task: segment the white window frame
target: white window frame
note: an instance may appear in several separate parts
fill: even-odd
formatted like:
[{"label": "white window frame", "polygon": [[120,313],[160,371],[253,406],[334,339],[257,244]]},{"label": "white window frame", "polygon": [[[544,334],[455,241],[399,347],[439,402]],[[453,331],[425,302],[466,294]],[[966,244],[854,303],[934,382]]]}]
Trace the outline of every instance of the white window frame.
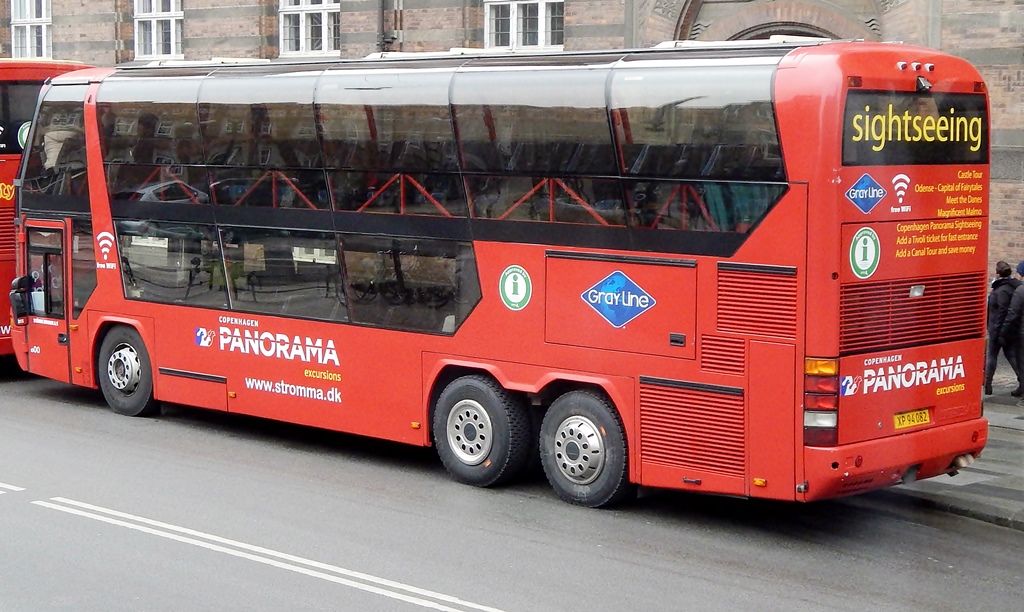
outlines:
[{"label": "white window frame", "polygon": [[[183,19],[182,0],[134,0],[134,47],[136,59],[183,59]],[[166,33],[169,50],[163,49],[163,41],[156,41],[162,22],[170,22]],[[144,32],[149,31],[149,41],[145,39]]]},{"label": "white window frame", "polygon": [[[563,49],[564,39],[564,0],[551,1],[547,0],[484,0],[485,12],[484,28],[485,48],[519,50],[544,50],[559,51]],[[508,44],[499,44],[496,39],[497,33],[494,28],[494,12],[499,7],[508,9],[509,17]],[[537,44],[525,44],[522,20],[528,7],[536,7],[537,21]],[[552,30],[550,21],[549,7],[562,4],[562,42],[552,43]]]},{"label": "white window frame", "polygon": [[[51,0],[11,0],[11,51],[12,57],[22,59],[52,59],[52,31]],[[22,37],[23,44],[19,45],[19,37]]]},{"label": "white window frame", "polygon": [[280,0],[279,5],[279,55],[283,57],[310,56],[332,56],[340,54],[340,41],[335,39],[334,29],[340,40],[341,24],[341,9],[340,0]]}]

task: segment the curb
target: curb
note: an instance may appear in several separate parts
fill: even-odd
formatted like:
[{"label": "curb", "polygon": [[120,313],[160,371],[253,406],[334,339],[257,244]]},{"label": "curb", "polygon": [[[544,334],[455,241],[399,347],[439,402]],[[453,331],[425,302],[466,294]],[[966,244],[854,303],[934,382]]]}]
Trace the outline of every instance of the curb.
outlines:
[{"label": "curb", "polygon": [[920,506],[974,519],[1019,531],[1024,531],[1024,516],[1006,516],[1004,511],[994,506],[979,502],[969,502],[957,500],[951,500],[947,497],[918,491],[892,489],[877,492],[876,497],[883,501],[892,501],[897,497],[916,499]]}]

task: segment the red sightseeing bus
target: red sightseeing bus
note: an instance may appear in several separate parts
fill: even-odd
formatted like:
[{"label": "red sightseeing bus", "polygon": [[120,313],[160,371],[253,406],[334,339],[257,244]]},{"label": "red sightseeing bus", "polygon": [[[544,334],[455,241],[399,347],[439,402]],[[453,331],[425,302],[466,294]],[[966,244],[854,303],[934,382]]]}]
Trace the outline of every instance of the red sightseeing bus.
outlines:
[{"label": "red sightseeing bus", "polygon": [[113,411],[145,416],[172,402],[434,447],[453,479],[480,487],[509,482],[539,462],[559,497],[595,507],[623,500],[638,486],[798,501],[832,498],[957,471],[978,456],[988,439],[982,404],[989,182],[988,100],[984,81],[968,63],[933,50],[897,44],[769,41],[751,44],[664,45],[657,49],[526,55],[455,55],[288,64],[190,65],[87,70],[57,78],[43,91],[20,181],[18,277],[12,287],[16,355],[26,371],[102,391]]},{"label": "red sightseeing bus", "polygon": [[[0,228],[0,276],[7,278],[15,276],[15,238],[13,222],[15,215],[15,182],[20,164],[22,150],[25,145],[41,86],[48,79],[56,75],[83,68],[81,63],[0,58]],[[6,322],[0,326],[0,355],[10,355],[13,351],[10,336],[10,325]],[[9,302],[0,306],[5,311],[9,311]]]}]

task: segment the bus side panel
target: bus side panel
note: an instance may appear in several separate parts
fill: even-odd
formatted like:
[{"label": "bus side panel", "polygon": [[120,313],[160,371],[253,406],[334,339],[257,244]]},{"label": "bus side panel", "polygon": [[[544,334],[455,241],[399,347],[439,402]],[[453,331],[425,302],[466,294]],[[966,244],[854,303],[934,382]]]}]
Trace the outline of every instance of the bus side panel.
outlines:
[{"label": "bus side panel", "polygon": [[601,349],[624,351],[693,360],[696,356],[696,264],[691,261],[689,266],[677,265],[681,260],[663,259],[664,264],[656,264],[657,259],[610,258],[596,261],[575,258],[569,254],[559,257],[548,257],[545,312],[546,339],[552,343]]},{"label": "bus side panel", "polygon": [[[216,336],[213,332],[204,337],[211,342],[205,344],[200,333],[203,329],[190,326],[190,322],[174,316],[167,306],[128,302],[127,306],[155,312],[153,317],[139,318],[143,328],[142,335],[147,338],[152,337],[147,343],[154,377],[154,395],[161,401],[208,409],[224,411],[228,410],[227,381],[229,372],[237,370],[230,368],[227,360],[212,356],[207,352]],[[111,322],[112,316],[101,314],[90,318],[90,325],[93,330],[105,322]]]},{"label": "bus side panel", "polygon": [[27,331],[27,327],[23,325],[18,326],[12,326],[10,342],[12,346],[11,350],[17,361],[19,368],[23,371],[28,371],[28,354]]},{"label": "bus side panel", "polygon": [[14,204],[14,189],[13,182],[18,169],[19,156],[11,155],[0,155],[0,279],[2,283],[0,294],[0,355],[12,354],[13,350],[11,337],[10,304],[7,288],[15,275],[15,240],[14,219],[15,215]]},{"label": "bus side panel", "polygon": [[153,327],[154,345],[148,347],[155,377],[154,390],[157,400],[222,411],[228,410],[227,384],[231,372],[240,370],[250,372],[256,369],[250,366],[244,368],[230,367],[230,360],[219,355],[212,355],[210,351],[215,350],[216,332],[212,329],[192,326],[192,322],[200,317],[175,317],[172,310],[164,310],[167,306],[143,304],[128,302],[129,307],[135,306],[141,309],[151,309],[161,313],[154,316],[156,323]]},{"label": "bus side panel", "polygon": [[158,399],[167,402],[183,404],[203,408],[223,411],[227,410],[227,398],[226,379],[215,379],[211,377],[199,378],[187,372],[172,370],[165,368],[158,368],[156,376],[156,385],[159,390]]},{"label": "bus side panel", "polygon": [[[420,379],[415,376],[395,376],[394,372],[417,372],[420,354],[415,350],[395,350],[395,346],[415,347],[407,334],[346,325],[311,325],[310,321],[241,313],[230,315],[213,311],[199,311],[185,324],[170,322],[162,332],[162,350],[175,357],[174,365],[167,361],[169,367],[188,368],[190,364],[204,364],[206,374],[226,379],[227,411],[414,444],[420,443],[420,435],[412,423],[420,421]],[[216,387],[209,386],[211,400],[217,394]]]},{"label": "bus side panel", "polygon": [[795,499],[795,433],[797,426],[797,390],[795,385],[797,366],[795,347],[791,345],[752,341],[750,345],[750,371],[747,438],[749,463],[748,479],[751,484],[748,494],[755,497],[789,500]]},{"label": "bus side panel", "polygon": [[746,425],[745,394],[743,388],[704,384],[694,381],[641,377],[639,387],[640,427],[640,455],[643,485],[718,494],[742,495],[746,494]]}]

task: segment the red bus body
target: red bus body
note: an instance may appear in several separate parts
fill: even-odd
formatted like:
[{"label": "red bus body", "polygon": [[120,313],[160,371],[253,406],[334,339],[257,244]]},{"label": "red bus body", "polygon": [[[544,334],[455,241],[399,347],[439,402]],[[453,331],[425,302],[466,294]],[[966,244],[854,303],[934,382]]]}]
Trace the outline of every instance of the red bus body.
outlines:
[{"label": "red bus body", "polygon": [[[737,222],[730,233],[680,232],[711,244],[702,253],[640,245],[630,250],[572,243],[572,224],[519,222],[528,229],[511,239],[496,238],[502,219],[481,219],[481,181],[467,171],[468,145],[460,150],[462,185],[466,186],[479,300],[427,330],[386,328],[397,311],[383,309],[373,324],[359,324],[360,296],[353,293],[357,265],[398,266],[411,250],[363,248],[363,255],[281,255],[298,277],[310,266],[343,267],[348,283],[326,279],[320,292],[347,291],[348,322],[291,318],[285,296],[277,315],[266,314],[260,278],[272,268],[271,242],[245,249],[239,263],[209,272],[185,254],[210,252],[210,240],[140,229],[159,214],[159,200],[130,220],[112,212],[111,169],[121,162],[101,146],[106,84],[132,75],[100,68],[54,81],[83,89],[87,194],[92,233],[76,234],[74,215],[21,210],[22,245],[38,241],[37,255],[20,254],[19,274],[30,275],[33,260],[56,265],[46,303],[76,304],[59,317],[40,310],[21,314],[13,336],[19,362],[26,371],[94,389],[118,360],[105,360],[104,337],[119,325],[135,330],[149,355],[140,362],[155,399],[421,445],[437,444],[433,413],[453,380],[482,379],[501,397],[529,405],[537,421],[568,392],[581,390],[611,405],[625,437],[625,474],[631,485],[805,502],[863,492],[955,471],[980,454],[988,437],[980,393],[983,371],[989,183],[986,92],[980,75],[964,61],[924,48],[864,43],[793,45],[774,64],[771,93],[785,173],[780,197],[752,225]],[[227,277],[236,278],[225,308],[146,301],[160,287],[140,282],[148,253],[158,253],[159,269],[207,292]],[[410,174],[401,176],[403,211],[373,215],[374,196],[342,214],[334,182],[335,229],[354,245],[365,231],[415,243],[409,232],[341,227],[349,219],[407,219],[406,202],[444,204]],[[209,212],[214,233],[224,250],[233,250],[265,211],[224,221],[240,208],[187,193],[176,206]],[[903,112],[885,100],[893,93],[921,97],[961,93],[978,115],[957,125],[962,106]],[[608,112],[618,140],[618,169],[627,173],[630,134],[647,128],[616,107]],[[585,489],[588,479],[571,473],[578,448],[541,437],[540,452],[569,457],[547,471],[569,470],[569,479]],[[96,261],[95,284],[80,301],[67,278],[76,274],[75,257]],[[963,162],[903,163],[929,146],[964,152]],[[472,421],[490,405],[470,392],[471,401],[457,404]],[[606,426],[592,415],[576,429],[603,436]],[[269,172],[234,195],[241,201],[275,176]],[[535,169],[551,192],[569,183]],[[712,201],[709,185],[696,184],[701,207]],[[500,126],[482,128],[484,139],[501,139]],[[735,237],[732,254],[708,254]],[[657,63],[661,52],[648,51],[634,61]],[[576,431],[567,419],[557,435],[570,439]],[[601,506],[583,493],[568,501]],[[384,308],[384,287],[368,308]],[[145,199],[139,191],[117,213]],[[486,426],[503,433],[492,411]],[[528,427],[533,454],[539,427]],[[686,50],[665,52],[687,64]],[[463,461],[473,466],[472,449],[463,448]],[[580,467],[609,465],[586,457]],[[437,227],[452,220],[436,214]]]},{"label": "red bus body", "polygon": [[[0,193],[0,223],[5,229],[0,238],[0,278],[11,278],[15,276],[15,246],[13,228],[15,213],[15,181],[21,161],[21,153],[35,107],[40,87],[48,79],[66,72],[83,68],[81,63],[40,60],[24,60],[0,58],[0,87],[2,91],[3,105],[0,109]],[[10,323],[6,322],[0,326],[0,355],[11,355]],[[9,310],[9,303],[3,299],[1,307],[5,312]]]}]

